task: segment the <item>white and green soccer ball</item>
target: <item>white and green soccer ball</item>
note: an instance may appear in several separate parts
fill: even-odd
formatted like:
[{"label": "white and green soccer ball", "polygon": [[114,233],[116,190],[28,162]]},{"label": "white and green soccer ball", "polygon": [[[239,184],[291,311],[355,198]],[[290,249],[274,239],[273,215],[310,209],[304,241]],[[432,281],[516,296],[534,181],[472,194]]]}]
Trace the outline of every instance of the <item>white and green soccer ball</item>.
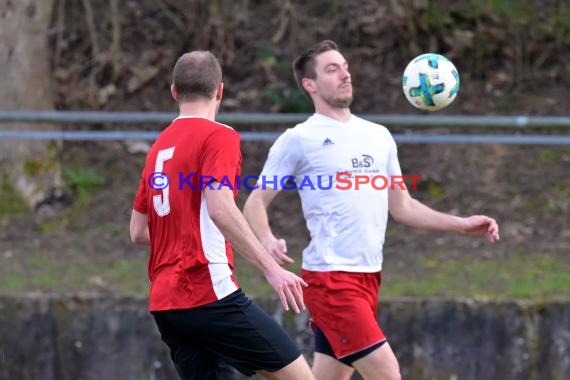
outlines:
[{"label": "white and green soccer ball", "polygon": [[402,80],[403,90],[408,101],[415,107],[422,110],[433,111],[441,110],[449,105],[455,100],[460,88],[460,78],[457,69],[451,61],[442,55],[433,53],[423,54],[413,59],[407,66],[404,72]]}]

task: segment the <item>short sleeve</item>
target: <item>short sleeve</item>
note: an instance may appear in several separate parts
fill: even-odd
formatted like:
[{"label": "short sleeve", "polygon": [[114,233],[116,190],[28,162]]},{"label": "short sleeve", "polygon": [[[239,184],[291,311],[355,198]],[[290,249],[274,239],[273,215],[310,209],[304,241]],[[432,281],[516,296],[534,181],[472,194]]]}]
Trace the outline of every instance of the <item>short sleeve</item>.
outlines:
[{"label": "short sleeve", "polygon": [[[265,179],[264,183],[270,188],[274,190],[282,190],[286,182],[282,180],[288,176],[295,176],[300,165],[303,155],[303,150],[298,133],[293,129],[288,129],[278,138],[270,149],[268,156],[260,176],[260,180]],[[275,182],[275,176],[277,179]]]},{"label": "short sleeve", "polygon": [[234,187],[236,184],[237,176],[240,174],[242,157],[240,147],[240,136],[236,131],[228,127],[224,127],[213,132],[206,141],[202,158],[202,175],[223,183],[229,181]]},{"label": "short sleeve", "polygon": [[387,164],[387,174],[392,177],[398,176],[402,176],[402,173],[398,158],[397,146],[395,141],[390,134],[389,140],[390,138],[390,152]]},{"label": "short sleeve", "polygon": [[146,195],[146,182],[144,178],[144,169],[141,175],[141,179],[133,204],[133,209],[138,212],[145,214],[148,212],[147,202]]}]

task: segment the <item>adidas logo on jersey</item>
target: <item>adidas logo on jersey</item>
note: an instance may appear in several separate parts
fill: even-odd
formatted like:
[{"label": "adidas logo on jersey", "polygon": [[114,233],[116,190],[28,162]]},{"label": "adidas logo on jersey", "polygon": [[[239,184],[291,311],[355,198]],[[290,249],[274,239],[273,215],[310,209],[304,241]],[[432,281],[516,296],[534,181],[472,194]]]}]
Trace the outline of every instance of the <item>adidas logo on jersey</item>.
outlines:
[{"label": "adidas logo on jersey", "polygon": [[334,145],[334,142],[328,138],[327,138],[323,141],[322,146],[325,146]]}]

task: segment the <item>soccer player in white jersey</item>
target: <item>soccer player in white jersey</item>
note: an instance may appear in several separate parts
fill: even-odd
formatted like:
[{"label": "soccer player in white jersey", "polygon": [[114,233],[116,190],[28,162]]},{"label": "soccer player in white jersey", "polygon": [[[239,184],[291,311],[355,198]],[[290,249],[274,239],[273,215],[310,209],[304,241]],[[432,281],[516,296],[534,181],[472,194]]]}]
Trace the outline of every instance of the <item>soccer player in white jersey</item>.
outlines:
[{"label": "soccer player in white jersey", "polygon": [[404,185],[384,186],[379,182],[374,186],[361,183],[359,187],[346,185],[357,176],[385,178],[401,178],[396,145],[388,129],[357,117],[349,109],[353,96],[349,65],[333,41],[327,40],[315,45],[298,57],[293,64],[295,77],[302,90],[311,98],[316,112],[304,122],[284,132],[271,148],[260,178],[268,179],[250,194],[244,208],[244,213],[254,232],[266,248],[282,266],[293,261],[287,254],[285,241],[274,236],[268,222],[267,207],[281,189],[292,187],[283,178],[296,177],[304,215],[312,240],[303,252],[302,277],[309,285],[303,292],[315,336],[315,351],[313,371],[318,380],[349,380],[355,369],[367,380],[401,379],[399,364],[376,319],[382,264],[382,249],[389,212],[396,221],[417,228],[454,232],[484,237],[493,242],[499,239],[499,229],[495,219],[481,215],[460,217],[436,211],[412,198]]}]

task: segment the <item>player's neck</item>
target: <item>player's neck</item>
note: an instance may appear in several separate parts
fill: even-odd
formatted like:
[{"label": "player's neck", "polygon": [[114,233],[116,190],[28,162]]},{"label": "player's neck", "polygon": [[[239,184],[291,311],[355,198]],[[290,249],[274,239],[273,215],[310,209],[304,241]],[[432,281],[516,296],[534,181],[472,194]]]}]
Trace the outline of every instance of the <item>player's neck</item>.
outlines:
[{"label": "player's neck", "polygon": [[350,110],[348,107],[342,108],[338,108],[332,107],[328,105],[318,105],[320,106],[315,105],[315,112],[338,121],[345,123],[351,119],[352,115]]},{"label": "player's neck", "polygon": [[217,109],[215,102],[210,101],[206,102],[200,101],[196,101],[192,102],[187,102],[179,104],[179,108],[180,112],[179,117],[196,117],[205,118],[211,120],[215,120],[216,113]]}]

